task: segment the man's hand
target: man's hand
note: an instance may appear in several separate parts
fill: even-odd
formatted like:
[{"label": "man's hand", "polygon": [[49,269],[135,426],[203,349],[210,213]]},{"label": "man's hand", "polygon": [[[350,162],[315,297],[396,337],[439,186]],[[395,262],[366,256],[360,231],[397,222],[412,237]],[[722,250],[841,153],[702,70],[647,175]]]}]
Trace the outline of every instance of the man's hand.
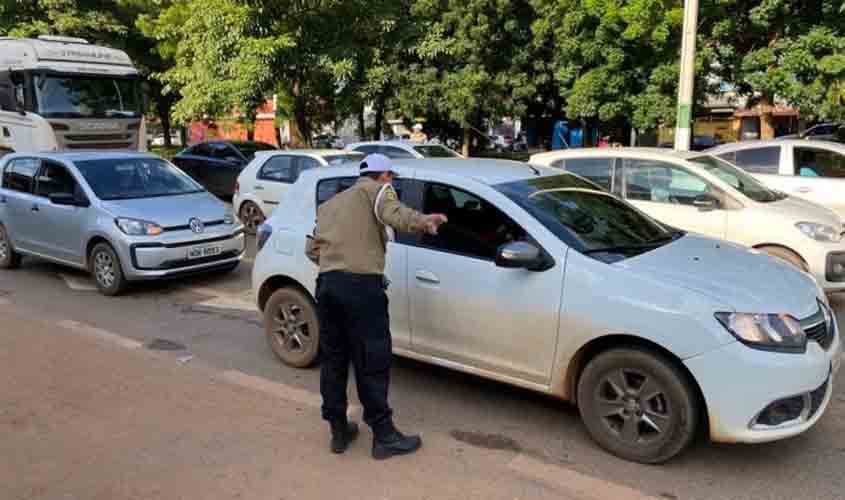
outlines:
[{"label": "man's hand", "polygon": [[437,235],[440,226],[448,222],[448,220],[446,216],[442,214],[431,214],[426,216],[426,232],[431,235]]}]

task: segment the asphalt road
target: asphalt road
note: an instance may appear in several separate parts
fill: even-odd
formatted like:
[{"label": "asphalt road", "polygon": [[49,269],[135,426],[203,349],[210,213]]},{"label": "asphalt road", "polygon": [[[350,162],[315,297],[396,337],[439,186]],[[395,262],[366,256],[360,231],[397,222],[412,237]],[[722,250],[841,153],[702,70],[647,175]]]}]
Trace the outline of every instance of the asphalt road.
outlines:
[{"label": "asphalt road", "polygon": [[[644,466],[621,461],[599,450],[589,439],[574,408],[534,393],[398,358],[393,370],[392,401],[400,428],[429,435],[447,436],[467,447],[483,447],[526,454],[597,479],[632,488],[654,497],[672,499],[843,499],[845,460],[845,384],[838,383],[831,406],[816,428],[792,440],[762,445],[715,445],[702,441],[666,466]],[[0,299],[39,319],[59,322],[76,321],[148,344],[159,338],[185,345],[185,354],[222,371],[234,370],[300,390],[304,394],[318,395],[319,375],[317,369],[299,370],[283,366],[267,347],[250,288],[251,254],[234,273],[145,284],[118,298],[101,297],[86,274],[28,258],[20,270],[0,272]],[[842,321],[845,315],[845,294],[830,297]]]}]

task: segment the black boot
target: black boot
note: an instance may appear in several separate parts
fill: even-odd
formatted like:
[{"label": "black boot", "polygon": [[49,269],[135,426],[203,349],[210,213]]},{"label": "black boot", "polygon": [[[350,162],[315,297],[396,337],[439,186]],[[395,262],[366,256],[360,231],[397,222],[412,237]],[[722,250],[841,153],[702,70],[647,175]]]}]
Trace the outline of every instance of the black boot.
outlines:
[{"label": "black boot", "polygon": [[357,436],[359,431],[357,424],[344,420],[339,422],[331,422],[331,451],[336,454],[344,453]]},{"label": "black boot", "polygon": [[387,459],[393,456],[410,454],[418,450],[422,444],[421,438],[417,435],[407,436],[398,431],[391,423],[385,430],[374,435],[372,454],[374,459],[381,460]]}]

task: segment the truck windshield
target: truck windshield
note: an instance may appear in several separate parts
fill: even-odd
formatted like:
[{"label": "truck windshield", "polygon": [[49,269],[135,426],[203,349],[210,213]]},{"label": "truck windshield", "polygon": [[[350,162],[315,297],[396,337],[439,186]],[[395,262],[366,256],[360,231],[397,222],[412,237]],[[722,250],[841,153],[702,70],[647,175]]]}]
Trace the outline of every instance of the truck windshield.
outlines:
[{"label": "truck windshield", "polygon": [[70,75],[51,75],[35,75],[34,80],[38,114],[48,118],[139,118],[142,112],[138,80],[103,77],[93,77]]}]

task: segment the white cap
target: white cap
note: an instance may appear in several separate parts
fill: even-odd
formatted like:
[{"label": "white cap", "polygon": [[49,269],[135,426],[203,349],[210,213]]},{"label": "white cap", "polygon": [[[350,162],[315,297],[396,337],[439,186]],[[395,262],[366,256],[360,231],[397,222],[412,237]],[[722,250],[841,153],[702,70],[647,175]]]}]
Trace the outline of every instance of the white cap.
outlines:
[{"label": "white cap", "polygon": [[421,130],[423,129],[423,125],[419,123],[418,123],[412,128],[415,130]]},{"label": "white cap", "polygon": [[391,172],[396,174],[395,170],[393,170],[391,161],[386,155],[375,153],[366,156],[360,164],[360,173],[380,173]]}]

